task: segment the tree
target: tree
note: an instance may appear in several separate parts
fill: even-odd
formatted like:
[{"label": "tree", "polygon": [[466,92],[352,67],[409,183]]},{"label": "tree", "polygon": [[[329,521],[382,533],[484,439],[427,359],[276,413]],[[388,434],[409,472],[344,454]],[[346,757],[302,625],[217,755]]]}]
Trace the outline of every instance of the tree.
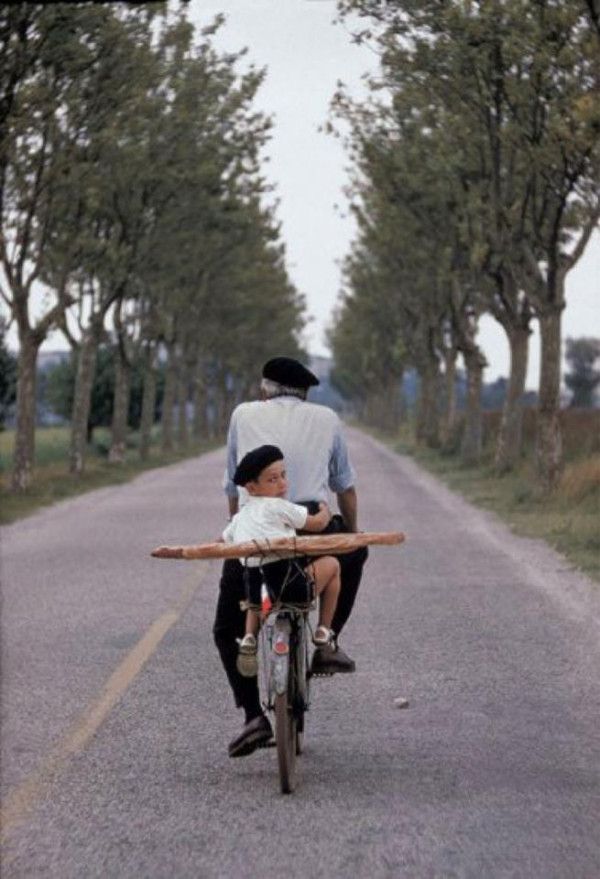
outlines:
[{"label": "tree", "polygon": [[[78,234],[80,198],[74,198],[69,215],[76,217],[71,235],[56,235],[65,224],[66,193],[85,189],[93,158],[87,151],[90,125],[101,129],[98,117],[85,101],[86,87],[106,61],[105,51],[107,31],[115,32],[119,19],[108,7],[83,4],[19,4],[17,13],[9,6],[0,11],[0,59],[7,84],[0,119],[0,228],[0,292],[15,321],[19,337],[16,432],[12,484],[13,490],[25,490],[31,479],[35,434],[36,365],[39,348],[50,330],[64,322],[64,311],[75,301],[71,288],[82,243]],[[46,309],[37,320],[31,319],[30,306],[35,284],[46,281]],[[135,29],[137,20],[145,20],[154,13],[146,10],[135,16],[122,16]]]},{"label": "tree", "polygon": [[4,424],[6,417],[16,398],[16,359],[8,350],[5,343],[6,324],[4,320],[0,317],[0,430],[4,429]]},{"label": "tree", "polygon": [[[105,344],[98,349],[87,422],[85,426],[86,442],[91,443],[94,429],[98,427],[110,427],[112,423],[115,391],[115,360],[112,346]],[[77,357],[75,352],[50,371],[48,375],[46,397],[48,403],[55,413],[67,419],[71,416],[75,393],[77,370]],[[139,366],[133,369],[127,421],[128,425],[135,430],[140,427],[143,389],[143,373]],[[161,396],[161,383],[159,382],[153,421],[158,418]]]},{"label": "tree", "polygon": [[600,358],[600,338],[581,337],[579,338],[567,338],[565,358],[570,369],[565,375],[565,384],[572,392],[571,407],[583,407],[588,408],[594,406],[594,393],[600,382],[600,369],[595,368]]},{"label": "tree", "polygon": [[596,97],[599,82],[597,17],[591,14],[592,5],[573,0],[509,0],[467,3],[402,0],[342,0],[341,11],[355,10],[370,21],[356,39],[376,39],[382,56],[382,81],[391,90],[393,107],[401,103],[408,118],[421,114],[442,120],[447,139],[446,159],[464,193],[458,201],[464,242],[470,249],[472,266],[493,282],[480,290],[491,313],[504,325],[511,347],[511,375],[497,457],[499,470],[512,465],[520,429],[518,406],[522,398],[530,317],[533,310],[540,323],[542,354],[538,418],[537,457],[540,484],[549,491],[556,483],[562,459],[558,418],[561,337],[560,318],[565,305],[564,290],[566,276],[581,255],[600,216],[600,196],[597,183],[600,152],[600,114]]}]

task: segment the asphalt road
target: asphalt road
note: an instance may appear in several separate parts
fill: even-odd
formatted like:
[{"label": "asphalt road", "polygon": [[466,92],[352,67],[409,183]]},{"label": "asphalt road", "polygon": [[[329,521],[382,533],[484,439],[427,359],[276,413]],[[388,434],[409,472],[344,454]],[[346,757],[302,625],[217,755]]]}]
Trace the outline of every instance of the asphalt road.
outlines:
[{"label": "asphalt road", "polygon": [[[600,591],[542,543],[516,538],[490,515],[475,510],[405,459],[394,455],[371,439],[351,431],[351,452],[359,474],[360,524],[364,530],[406,530],[409,540],[402,548],[373,548],[356,607],[341,643],[357,661],[357,674],[315,682],[298,790],[289,797],[279,795],[274,751],[261,751],[235,762],[227,757],[226,744],[241,726],[210,636],[218,575],[217,563],[157,561],[148,556],[154,545],[214,539],[223,527],[225,505],[219,489],[224,450],[139,477],[131,484],[102,490],[63,503],[2,530],[2,777],[5,830],[2,877],[191,877],[424,877],[538,877],[542,879],[598,879],[600,875]],[[394,707],[398,696],[409,698],[408,710]]]}]

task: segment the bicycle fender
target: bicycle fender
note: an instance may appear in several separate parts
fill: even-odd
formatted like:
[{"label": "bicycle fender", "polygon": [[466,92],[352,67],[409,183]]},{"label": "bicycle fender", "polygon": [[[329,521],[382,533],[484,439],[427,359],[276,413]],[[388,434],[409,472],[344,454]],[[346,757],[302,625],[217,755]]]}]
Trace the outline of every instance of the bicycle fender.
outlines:
[{"label": "bicycle fender", "polygon": [[289,622],[278,620],[275,627],[273,643],[271,653],[271,672],[273,684],[275,691],[278,695],[285,693],[287,689],[289,665],[289,651],[290,631]]}]

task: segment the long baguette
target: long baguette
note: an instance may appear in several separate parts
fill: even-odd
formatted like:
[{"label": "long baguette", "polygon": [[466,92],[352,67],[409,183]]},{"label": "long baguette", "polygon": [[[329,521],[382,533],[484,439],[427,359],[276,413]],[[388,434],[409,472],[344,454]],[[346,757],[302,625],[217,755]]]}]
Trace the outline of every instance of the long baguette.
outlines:
[{"label": "long baguette", "polygon": [[220,542],[186,546],[162,546],[153,550],[151,554],[155,558],[183,559],[187,560],[241,558],[277,554],[281,553],[283,558],[291,554],[308,555],[342,554],[367,545],[398,545],[405,541],[405,535],[401,532],[361,532],[359,533],[340,533],[320,535],[310,535],[287,538],[286,537],[231,544]]}]

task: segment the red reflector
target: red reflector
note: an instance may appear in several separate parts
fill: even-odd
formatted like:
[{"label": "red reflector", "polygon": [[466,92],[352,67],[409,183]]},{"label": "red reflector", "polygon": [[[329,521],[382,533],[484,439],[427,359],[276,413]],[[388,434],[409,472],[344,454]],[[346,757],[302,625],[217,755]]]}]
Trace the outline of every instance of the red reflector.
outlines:
[{"label": "red reflector", "polygon": [[289,648],[288,644],[284,641],[276,641],[274,648],[275,653],[279,655],[284,655],[289,652]]}]

